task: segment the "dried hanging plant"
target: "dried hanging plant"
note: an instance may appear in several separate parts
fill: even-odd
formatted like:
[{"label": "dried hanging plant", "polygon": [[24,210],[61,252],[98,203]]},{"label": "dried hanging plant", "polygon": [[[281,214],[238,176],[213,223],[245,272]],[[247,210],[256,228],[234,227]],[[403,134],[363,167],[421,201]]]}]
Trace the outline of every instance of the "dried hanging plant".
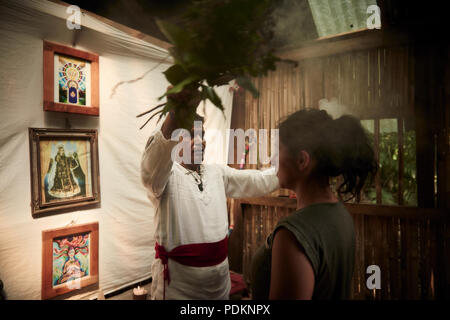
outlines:
[{"label": "dried hanging plant", "polygon": [[248,90],[256,97],[258,92],[251,82],[250,77],[266,75],[269,70],[275,70],[275,62],[279,59],[273,55],[274,49],[271,45],[273,22],[271,18],[271,14],[278,0],[202,0],[194,2],[180,18],[180,23],[175,24],[165,21],[157,20],[158,26],[173,46],[168,50],[176,63],[164,72],[165,77],[171,85],[159,99],[167,98],[165,102],[137,116],[139,117],[154,112],[141,129],[154,117],[159,114],[159,119],[168,112],[174,111],[176,120],[180,126],[187,129],[191,127],[194,119],[196,108],[201,101],[208,99],[218,108],[223,111],[223,106],[220,98],[215,91],[214,87],[228,84],[231,80],[235,79],[238,85]]}]

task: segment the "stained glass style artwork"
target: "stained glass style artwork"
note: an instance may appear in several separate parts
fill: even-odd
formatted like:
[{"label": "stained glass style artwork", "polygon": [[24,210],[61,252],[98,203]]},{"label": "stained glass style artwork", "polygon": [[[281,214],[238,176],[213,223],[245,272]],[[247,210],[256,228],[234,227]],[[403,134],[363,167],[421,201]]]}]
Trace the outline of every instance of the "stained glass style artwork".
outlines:
[{"label": "stained glass style artwork", "polygon": [[86,115],[99,116],[99,58],[98,54],[46,41],[43,41],[43,107],[44,111],[71,113]]},{"label": "stained glass style artwork", "polygon": [[90,84],[91,80],[90,67],[90,62],[72,57],[68,57],[63,55],[55,54],[54,57],[54,82],[55,86],[54,91],[54,102],[83,106],[90,106]]}]

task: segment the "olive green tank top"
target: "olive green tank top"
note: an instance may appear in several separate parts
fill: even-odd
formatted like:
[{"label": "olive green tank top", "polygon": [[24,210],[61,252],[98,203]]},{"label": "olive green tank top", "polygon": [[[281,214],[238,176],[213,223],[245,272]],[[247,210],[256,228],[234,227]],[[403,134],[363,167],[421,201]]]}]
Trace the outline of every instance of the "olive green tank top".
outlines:
[{"label": "olive green tank top", "polygon": [[252,260],[251,277],[252,298],[257,299],[269,299],[272,251],[272,245],[275,234],[279,228],[286,228],[292,233],[303,248],[314,270],[315,282],[312,299],[348,299],[351,288],[351,281],[354,269],[355,257],[355,232],[352,218],[342,202],[335,203],[320,203],[311,205],[295,212],[280,221],[261,247],[257,250]]}]

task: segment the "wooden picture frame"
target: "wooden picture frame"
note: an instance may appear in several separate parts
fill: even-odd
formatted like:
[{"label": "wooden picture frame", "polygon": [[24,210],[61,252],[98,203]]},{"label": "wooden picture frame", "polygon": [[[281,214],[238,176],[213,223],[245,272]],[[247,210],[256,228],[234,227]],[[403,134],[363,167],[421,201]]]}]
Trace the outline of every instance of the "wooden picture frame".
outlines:
[{"label": "wooden picture frame", "polygon": [[50,111],[72,113],[87,115],[99,116],[99,57],[97,54],[83,51],[51,42],[44,41],[43,46],[43,69],[44,97],[44,111]]},{"label": "wooden picture frame", "polygon": [[75,209],[100,203],[100,186],[98,156],[98,139],[97,130],[93,129],[82,130],[78,129],[55,129],[29,128],[30,156],[31,193],[32,197],[31,204],[33,216],[38,216],[42,214]]},{"label": "wooden picture frame", "polygon": [[41,299],[48,299],[81,289],[98,283],[99,275],[98,258],[99,226],[98,222],[42,231],[42,276]]}]

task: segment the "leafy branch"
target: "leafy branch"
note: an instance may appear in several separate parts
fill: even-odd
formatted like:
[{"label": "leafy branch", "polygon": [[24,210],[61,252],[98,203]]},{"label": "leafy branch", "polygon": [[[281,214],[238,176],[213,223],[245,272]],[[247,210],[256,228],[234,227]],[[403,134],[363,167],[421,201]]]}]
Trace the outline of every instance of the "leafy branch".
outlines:
[{"label": "leafy branch", "polygon": [[[159,114],[159,119],[168,112],[173,111],[180,126],[186,128],[191,128],[197,106],[201,101],[209,100],[220,110],[224,110],[221,99],[213,88],[228,84],[231,80],[235,79],[238,85],[249,91],[257,98],[258,92],[249,78],[266,75],[269,70],[275,70],[275,64],[279,59],[273,55],[274,49],[271,45],[273,23],[271,14],[278,0],[200,0],[194,2],[180,18],[177,24],[166,21],[157,20],[158,27],[168,39],[172,45],[169,51],[174,60],[174,64],[163,73],[171,85],[159,99],[166,97],[166,102],[159,105],[137,116],[139,117],[154,112],[144,125],[155,116]],[[175,98],[183,95],[183,99]]]}]

